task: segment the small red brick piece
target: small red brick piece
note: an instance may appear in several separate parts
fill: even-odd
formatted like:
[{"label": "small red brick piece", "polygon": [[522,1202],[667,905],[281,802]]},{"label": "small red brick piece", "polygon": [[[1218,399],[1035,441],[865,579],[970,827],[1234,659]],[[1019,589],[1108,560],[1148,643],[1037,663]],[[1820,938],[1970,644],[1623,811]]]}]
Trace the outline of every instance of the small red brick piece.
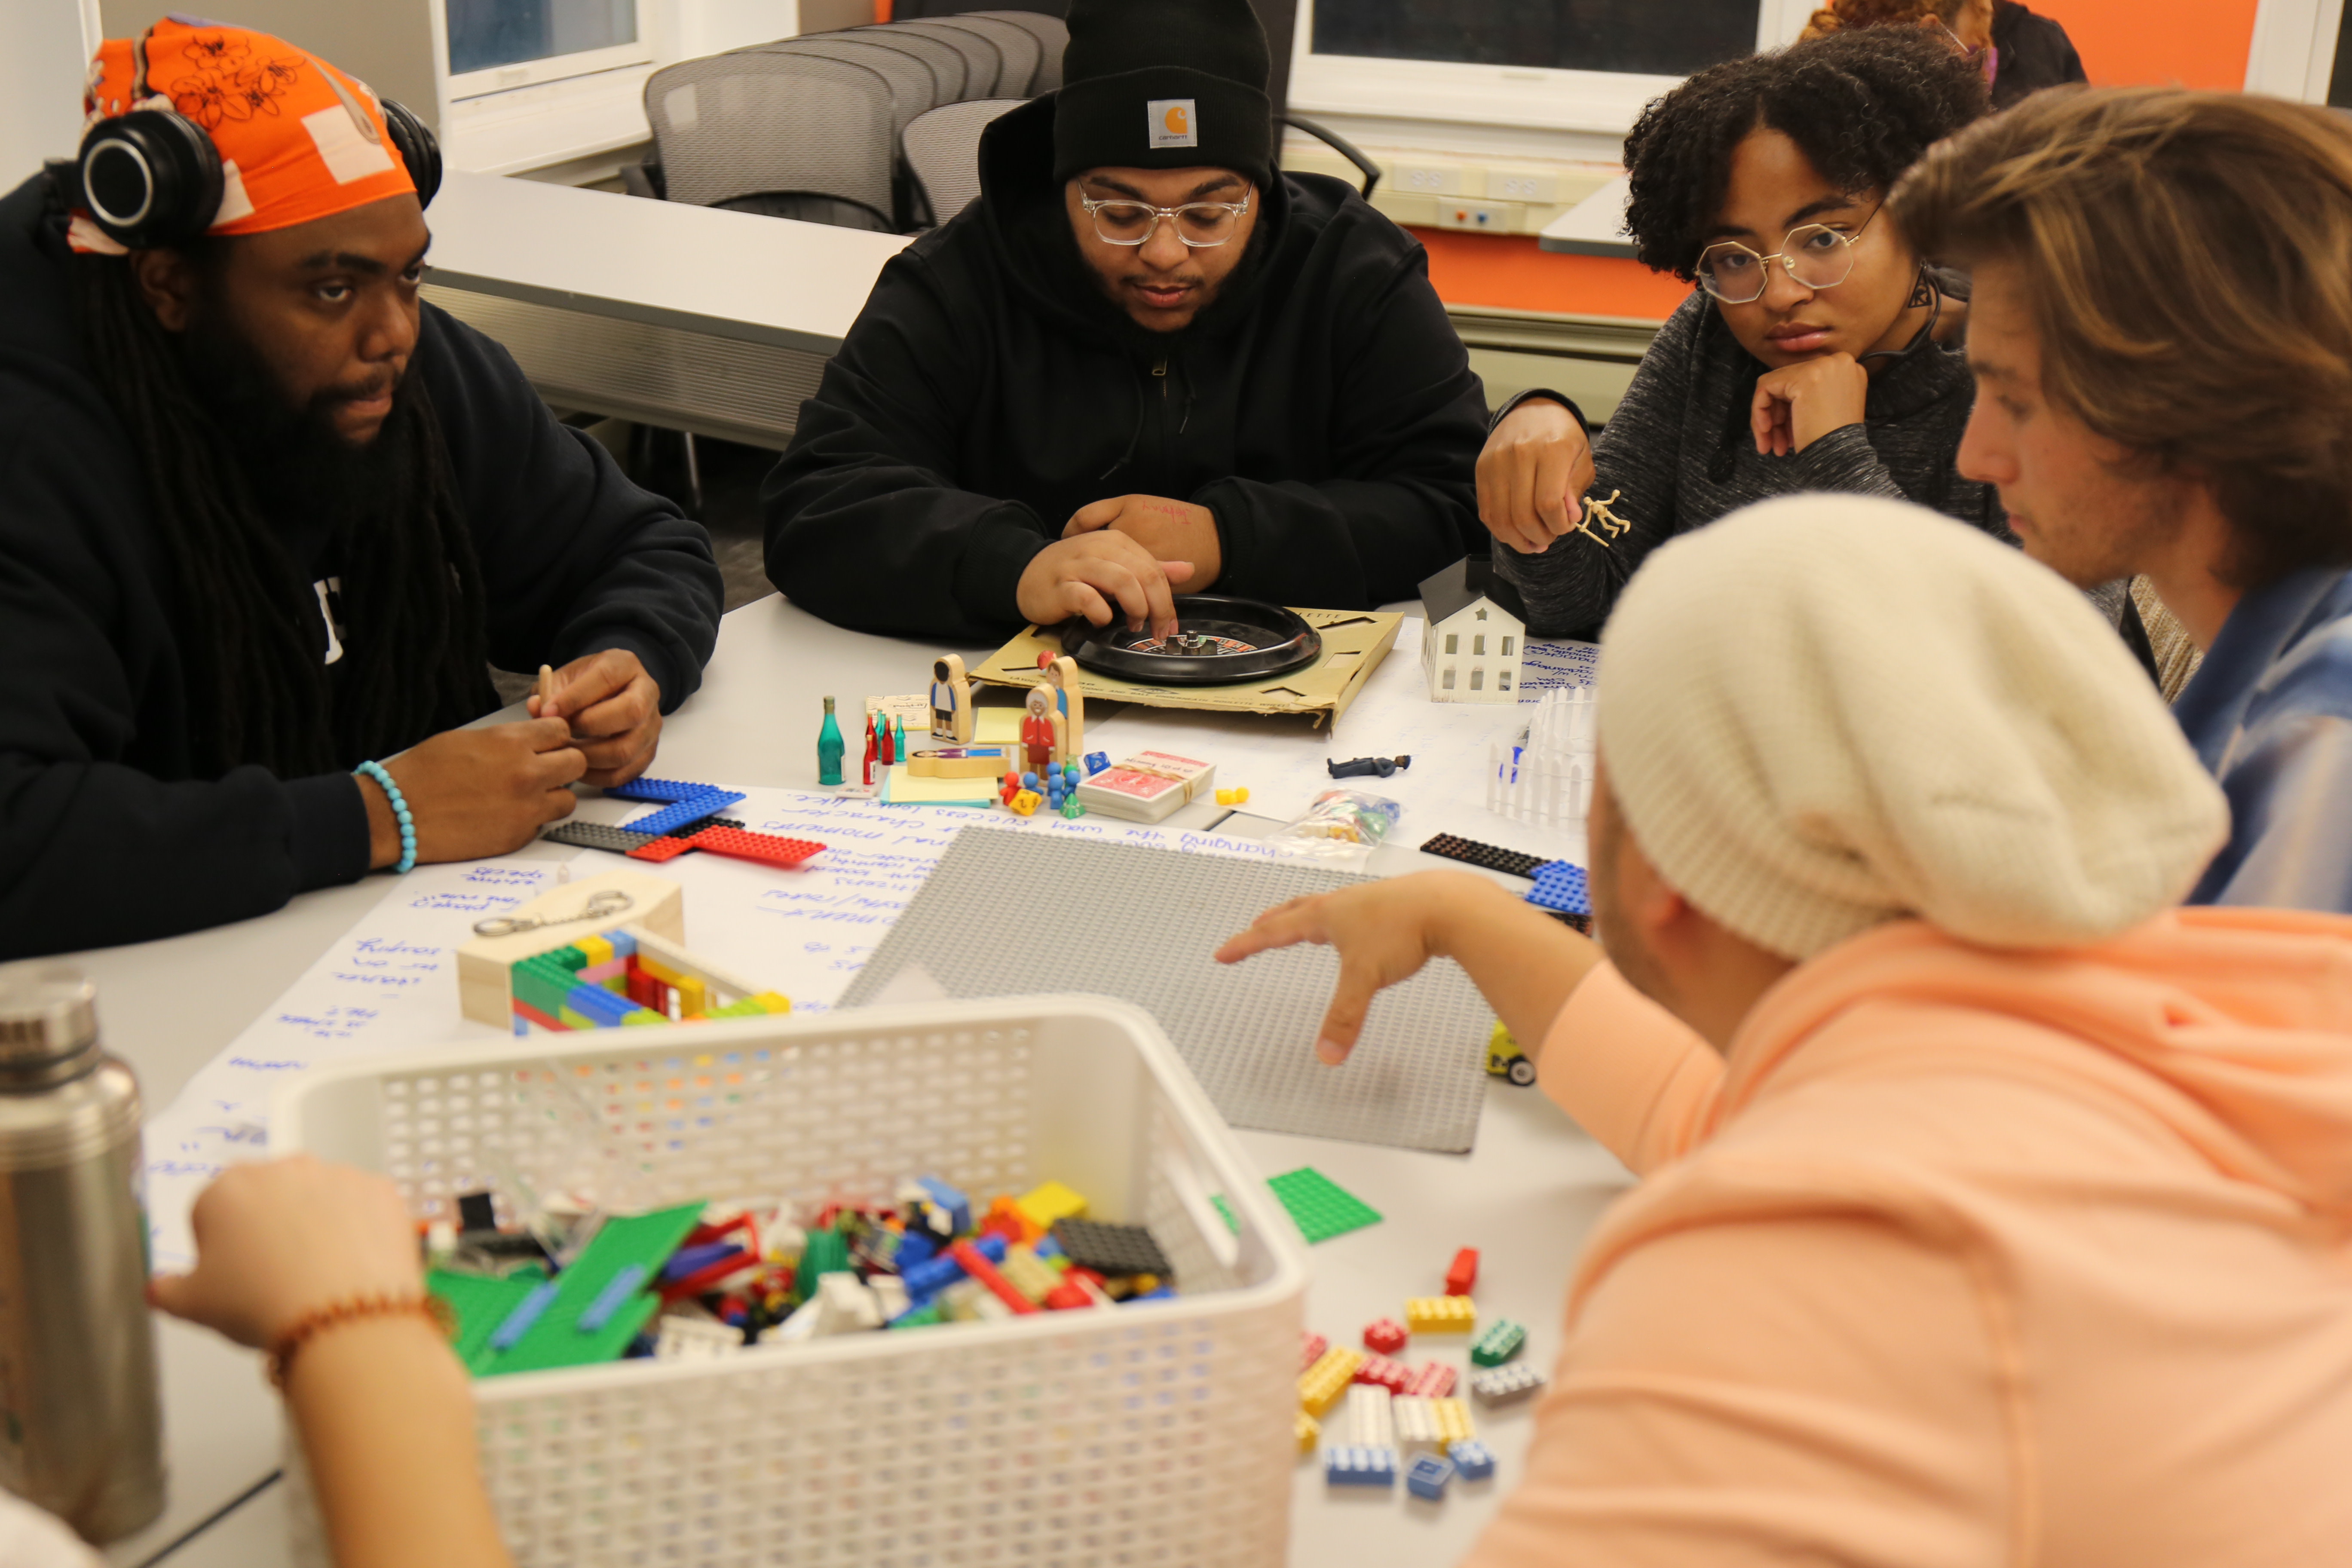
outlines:
[{"label": "small red brick piece", "polygon": [[1300,1369],[1301,1375],[1318,1360],[1328,1348],[1328,1341],[1325,1336],[1307,1331],[1302,1331],[1302,1342]]},{"label": "small red brick piece", "polygon": [[657,837],[626,852],[628,858],[656,863],[668,861],[703,846],[698,838],[690,840],[673,837]]},{"label": "small red brick piece", "polygon": [[741,829],[713,827],[703,830],[688,842],[688,847],[718,855],[785,868],[795,867],[825,848],[822,843],[751,833]]},{"label": "small red brick piece", "polygon": [[1385,1387],[1391,1394],[1402,1392],[1411,1376],[1409,1370],[1402,1363],[1387,1357],[1376,1354],[1367,1358],[1355,1374],[1352,1382]]},{"label": "small red brick piece", "polygon": [[1366,1348],[1381,1356],[1391,1356],[1405,1345],[1409,1335],[1404,1327],[1392,1319],[1382,1317],[1367,1325],[1362,1333],[1362,1342]]},{"label": "small red brick piece", "polygon": [[1066,1279],[1045,1297],[1044,1304],[1048,1310],[1062,1310],[1087,1308],[1093,1304],[1092,1299],[1079,1284]]},{"label": "small red brick piece", "polygon": [[1412,1374],[1401,1393],[1410,1395],[1434,1399],[1451,1397],[1456,1385],[1457,1373],[1451,1367],[1432,1360]]},{"label": "small red brick piece", "polygon": [[1457,1252],[1444,1279],[1444,1294],[1451,1296],[1466,1296],[1472,1293],[1478,1269],[1479,1255],[1475,1248],[1464,1247]]},{"label": "small red brick piece", "polygon": [[958,1240],[949,1250],[969,1276],[980,1282],[1016,1314],[1034,1314],[1041,1310],[1025,1297],[999,1272],[992,1262],[969,1241]]}]

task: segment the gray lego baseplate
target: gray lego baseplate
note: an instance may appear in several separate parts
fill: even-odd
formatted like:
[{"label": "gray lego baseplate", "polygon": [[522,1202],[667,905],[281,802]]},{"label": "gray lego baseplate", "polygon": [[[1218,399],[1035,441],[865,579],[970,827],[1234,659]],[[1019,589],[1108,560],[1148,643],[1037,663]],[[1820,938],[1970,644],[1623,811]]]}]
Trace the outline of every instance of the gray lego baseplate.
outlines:
[{"label": "gray lego baseplate", "polygon": [[1493,1015],[1460,967],[1443,959],[1375,1000],[1359,1046],[1345,1067],[1322,1067],[1313,1048],[1339,965],[1330,949],[1304,945],[1221,966],[1210,956],[1221,943],[1276,903],[1370,879],[1326,869],[1001,831],[961,833],[840,1002],[856,1007],[881,994],[902,970],[915,965],[951,998],[1066,992],[1102,994],[1140,1005],[1159,1021],[1221,1112],[1234,1126],[1455,1153],[1473,1148],[1486,1081],[1482,1061]]}]

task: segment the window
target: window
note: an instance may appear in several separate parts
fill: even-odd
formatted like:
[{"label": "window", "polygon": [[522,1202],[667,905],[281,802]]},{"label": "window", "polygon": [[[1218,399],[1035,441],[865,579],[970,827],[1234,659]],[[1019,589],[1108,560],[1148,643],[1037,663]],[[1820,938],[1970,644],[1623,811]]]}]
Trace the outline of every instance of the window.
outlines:
[{"label": "window", "polygon": [[2345,0],[2259,0],[2244,83],[2248,90],[2352,110],[2352,38],[2345,26]]},{"label": "window", "polygon": [[1501,691],[1508,691],[1512,689],[1512,672],[1507,669],[1498,672],[1497,689]]},{"label": "window", "polygon": [[1447,656],[1451,657],[1458,654],[1459,635],[1453,632],[1446,635],[1444,651]]},{"label": "window", "polygon": [[1442,673],[1441,689],[1448,690],[1454,689],[1455,686],[1455,669],[1449,665]]},{"label": "window", "polygon": [[1473,657],[1485,657],[1486,637],[1481,633],[1474,637],[1473,646]]},{"label": "window", "polygon": [[1485,672],[1483,668],[1474,668],[1469,683],[1469,689],[1475,691],[1483,689],[1483,679]]},{"label": "window", "polygon": [[447,68],[453,100],[653,61],[647,21],[641,9],[649,0],[443,0]]},{"label": "window", "polygon": [[1501,638],[1500,648],[1501,657],[1508,658],[1513,657],[1515,637],[1507,635]]},{"label": "window", "polygon": [[1645,105],[1693,70],[1796,38],[1816,0],[1300,0],[1289,100],[1303,112],[1537,128],[1622,137]]}]

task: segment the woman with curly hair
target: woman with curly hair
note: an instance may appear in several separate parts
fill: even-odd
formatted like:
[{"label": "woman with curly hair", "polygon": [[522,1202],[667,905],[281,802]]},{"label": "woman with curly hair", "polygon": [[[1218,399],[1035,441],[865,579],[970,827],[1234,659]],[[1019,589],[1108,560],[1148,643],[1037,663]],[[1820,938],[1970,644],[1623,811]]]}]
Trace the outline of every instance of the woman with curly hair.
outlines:
[{"label": "woman with curly hair", "polygon": [[[1528,392],[1503,408],[1476,468],[1481,519],[1498,542],[1496,570],[1520,591],[1535,635],[1591,637],[1651,549],[1743,506],[1784,492],[1823,490],[1912,500],[2006,538],[1994,491],[1958,476],[1953,466],[1974,393],[1963,358],[1933,340],[1944,300],[1922,259],[1880,206],[1887,191],[1929,146],[1987,112],[1986,83],[1946,37],[1906,27],[1842,31],[1701,71],[1648,107],[1625,142],[1633,194],[1626,219],[1642,261],[1699,285],[1658,332],[1616,413],[1595,440],[1571,401],[1551,391]],[[1588,517],[1581,497],[1609,504]]]}]

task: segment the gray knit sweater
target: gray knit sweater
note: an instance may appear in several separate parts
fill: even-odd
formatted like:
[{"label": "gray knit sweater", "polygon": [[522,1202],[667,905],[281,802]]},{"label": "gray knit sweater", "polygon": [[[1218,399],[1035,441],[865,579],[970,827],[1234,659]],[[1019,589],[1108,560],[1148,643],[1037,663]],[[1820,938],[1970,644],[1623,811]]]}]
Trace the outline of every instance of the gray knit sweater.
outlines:
[{"label": "gray knit sweater", "polygon": [[1603,546],[1581,532],[1570,532],[1533,557],[1497,543],[1493,552],[1499,574],[1517,586],[1529,612],[1530,635],[1595,637],[1626,581],[1657,545],[1757,500],[1800,491],[1832,491],[1910,500],[2011,540],[1994,489],[1957,476],[1953,465],[1973,402],[1972,379],[1961,354],[1930,344],[1883,366],[1871,380],[1864,426],[1837,429],[1789,458],[1757,454],[1748,419],[1754,387],[1765,367],[1739,345],[1707,297],[1696,289],[1662,327],[1613,416],[1594,442],[1595,499],[1622,491],[1612,511],[1631,527]]}]

